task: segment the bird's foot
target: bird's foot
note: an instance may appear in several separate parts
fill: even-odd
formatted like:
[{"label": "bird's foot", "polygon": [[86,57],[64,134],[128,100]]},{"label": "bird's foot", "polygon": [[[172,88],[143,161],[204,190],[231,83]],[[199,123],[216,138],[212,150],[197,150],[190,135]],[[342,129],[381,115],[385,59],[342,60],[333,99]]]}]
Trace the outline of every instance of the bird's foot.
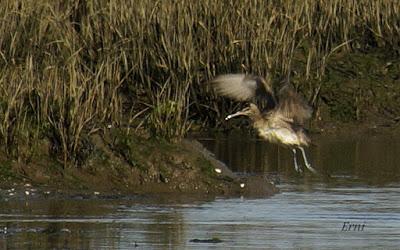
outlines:
[{"label": "bird's foot", "polygon": [[306,168],[311,172],[315,174],[317,174],[317,172],[312,166],[311,168],[311,164],[306,164]]},{"label": "bird's foot", "polygon": [[303,172],[302,168],[301,168],[297,165],[295,165],[295,168],[296,172],[301,173]]}]

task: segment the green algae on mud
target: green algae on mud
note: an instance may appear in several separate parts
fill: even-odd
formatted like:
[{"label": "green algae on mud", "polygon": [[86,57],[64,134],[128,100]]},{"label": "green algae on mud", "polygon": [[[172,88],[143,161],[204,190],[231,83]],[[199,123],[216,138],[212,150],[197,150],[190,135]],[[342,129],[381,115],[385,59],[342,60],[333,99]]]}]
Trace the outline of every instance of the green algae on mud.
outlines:
[{"label": "green algae on mud", "polygon": [[[8,188],[28,184],[38,188],[42,187],[60,192],[69,193],[132,194],[186,194],[209,195],[251,195],[252,191],[239,185],[247,181],[237,177],[222,163],[215,159],[211,153],[204,148],[197,141],[186,139],[173,143],[162,140],[135,135],[127,136],[118,128],[107,130],[103,133],[90,136],[90,140],[93,150],[83,165],[63,168],[63,164],[50,156],[45,146],[38,147],[39,152],[35,153],[37,158],[26,161],[7,161],[3,158],[0,174],[2,179],[7,178],[7,182],[2,182],[2,188]],[[276,192],[276,188],[265,180],[263,186],[256,191],[263,190],[263,196],[269,196]],[[42,145],[47,143],[43,140]],[[253,181],[249,178],[249,182]]]}]

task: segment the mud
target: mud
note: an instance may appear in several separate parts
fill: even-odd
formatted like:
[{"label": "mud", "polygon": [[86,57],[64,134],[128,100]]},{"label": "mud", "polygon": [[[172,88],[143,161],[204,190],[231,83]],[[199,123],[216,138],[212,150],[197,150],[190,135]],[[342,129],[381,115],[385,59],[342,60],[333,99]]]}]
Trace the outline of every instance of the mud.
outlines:
[{"label": "mud", "polygon": [[[44,196],[49,193],[55,193],[66,196],[99,197],[108,197],[114,195],[170,194],[188,194],[200,196],[270,196],[277,192],[277,188],[266,180],[257,180],[251,177],[238,177],[224,164],[218,160],[196,140],[184,139],[175,143],[168,143],[161,140],[136,136],[125,138],[121,132],[116,129],[107,133],[94,135],[91,140],[95,148],[83,166],[72,166],[64,168],[47,153],[44,144],[39,155],[29,162],[17,161],[9,162],[8,171],[3,171],[3,177],[2,188],[15,197],[23,197],[28,195]],[[252,186],[257,188],[247,188]]]},{"label": "mud", "polygon": [[[16,158],[9,158],[4,151],[0,151],[0,186],[5,190],[20,190],[22,197],[27,189],[26,186],[63,193],[115,195],[124,194],[157,194],[238,195],[271,195],[278,190],[266,180],[253,177],[238,177],[195,140],[186,139],[173,143],[145,135],[128,135],[124,132],[125,128],[111,127],[90,136],[87,147],[82,147],[84,157],[66,167],[56,156],[51,154],[51,144],[43,138],[34,149],[28,145],[20,148]],[[304,72],[294,66],[293,83],[308,98],[315,110],[313,119],[308,126],[310,132],[315,134],[358,135],[386,133],[398,134],[400,130],[400,107],[398,103],[400,99],[400,61],[397,55],[389,55],[383,51],[374,51],[370,53],[338,53],[328,61],[325,76],[321,79],[305,79]],[[295,64],[300,66],[305,61],[295,59]],[[204,128],[199,126],[194,132],[204,132]],[[226,125],[238,129],[233,121]]]}]

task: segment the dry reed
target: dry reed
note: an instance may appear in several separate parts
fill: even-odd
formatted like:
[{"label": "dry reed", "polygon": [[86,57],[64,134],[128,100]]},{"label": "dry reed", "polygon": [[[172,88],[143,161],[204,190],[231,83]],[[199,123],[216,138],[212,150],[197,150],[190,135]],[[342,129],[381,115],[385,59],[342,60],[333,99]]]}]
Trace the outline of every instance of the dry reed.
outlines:
[{"label": "dry reed", "polygon": [[[290,73],[294,56],[304,59],[305,78],[322,79],[330,56],[337,51],[377,47],[386,48],[396,53],[400,53],[400,6],[397,0],[376,1],[360,0],[317,0],[293,1],[289,0],[267,1],[258,0],[236,1],[221,1],[205,0],[192,2],[180,0],[172,1],[147,0],[143,1],[113,1],[91,0],[59,1],[42,0],[36,1],[17,0],[0,2],[0,119],[0,137],[6,148],[15,148],[17,153],[20,145],[43,134],[51,140],[55,151],[65,165],[75,160],[86,137],[110,123],[127,125],[134,128],[145,127],[156,135],[167,138],[177,138],[185,135],[193,122],[206,122],[220,117],[222,108],[228,108],[235,104],[223,102],[206,92],[202,84],[217,74],[228,72],[244,72],[262,74],[269,72],[274,76],[284,76]],[[46,131],[32,133],[27,131]]]}]

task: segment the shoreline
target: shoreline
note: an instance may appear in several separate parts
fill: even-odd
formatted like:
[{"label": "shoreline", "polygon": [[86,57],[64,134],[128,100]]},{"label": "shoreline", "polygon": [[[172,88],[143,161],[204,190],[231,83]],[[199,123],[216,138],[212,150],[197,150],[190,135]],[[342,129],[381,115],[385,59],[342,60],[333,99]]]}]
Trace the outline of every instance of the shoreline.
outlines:
[{"label": "shoreline", "polygon": [[[150,195],[192,195],[200,197],[213,197],[217,196],[230,197],[246,196],[250,197],[261,196],[266,197],[278,192],[277,188],[266,180],[255,177],[239,177],[234,173],[223,163],[216,159],[212,153],[196,140],[184,139],[179,142],[170,144],[163,142],[159,145],[152,139],[144,139],[133,147],[141,146],[147,148],[149,154],[154,156],[143,159],[127,159],[106,147],[106,142],[98,136],[95,136],[97,150],[102,149],[101,154],[108,154],[108,160],[99,167],[99,156],[89,159],[86,165],[79,167],[70,167],[63,169],[59,164],[47,156],[45,161],[25,163],[14,161],[9,162],[8,176],[1,172],[0,177],[3,181],[1,187],[2,191],[17,197],[28,196],[32,197],[32,193],[40,194],[45,198],[49,193],[70,196],[100,197]],[[138,162],[136,166],[129,164],[129,160]],[[20,190],[18,196],[16,190]]]},{"label": "shoreline", "polygon": [[[214,197],[218,196],[229,197],[268,197],[280,191],[266,180],[256,176],[239,177],[195,139],[183,139],[179,142],[169,143],[152,138],[135,137],[135,143],[124,149],[125,153],[117,152],[116,145],[108,145],[114,139],[112,133],[103,136],[96,135],[92,138],[99,152],[91,157],[84,166],[63,168],[60,163],[51,158],[47,152],[41,152],[43,158],[35,163],[35,158],[29,163],[1,159],[1,163],[3,167],[0,176],[2,180],[1,188],[4,196],[31,197],[33,193],[41,193],[41,197],[47,197],[49,193],[67,196],[98,197],[139,196],[146,195],[155,196],[159,195],[176,196]],[[386,127],[380,129],[353,123],[331,128],[320,128],[318,132],[312,131],[311,136],[335,135],[340,136],[346,135],[356,137],[370,135],[398,134],[400,126]],[[148,151],[148,156],[141,159],[127,159],[125,155],[138,147]],[[97,165],[102,156],[102,165]],[[136,167],[129,163],[136,161]],[[8,170],[4,171],[4,166],[9,166]],[[15,190],[19,190],[18,196]]]}]

